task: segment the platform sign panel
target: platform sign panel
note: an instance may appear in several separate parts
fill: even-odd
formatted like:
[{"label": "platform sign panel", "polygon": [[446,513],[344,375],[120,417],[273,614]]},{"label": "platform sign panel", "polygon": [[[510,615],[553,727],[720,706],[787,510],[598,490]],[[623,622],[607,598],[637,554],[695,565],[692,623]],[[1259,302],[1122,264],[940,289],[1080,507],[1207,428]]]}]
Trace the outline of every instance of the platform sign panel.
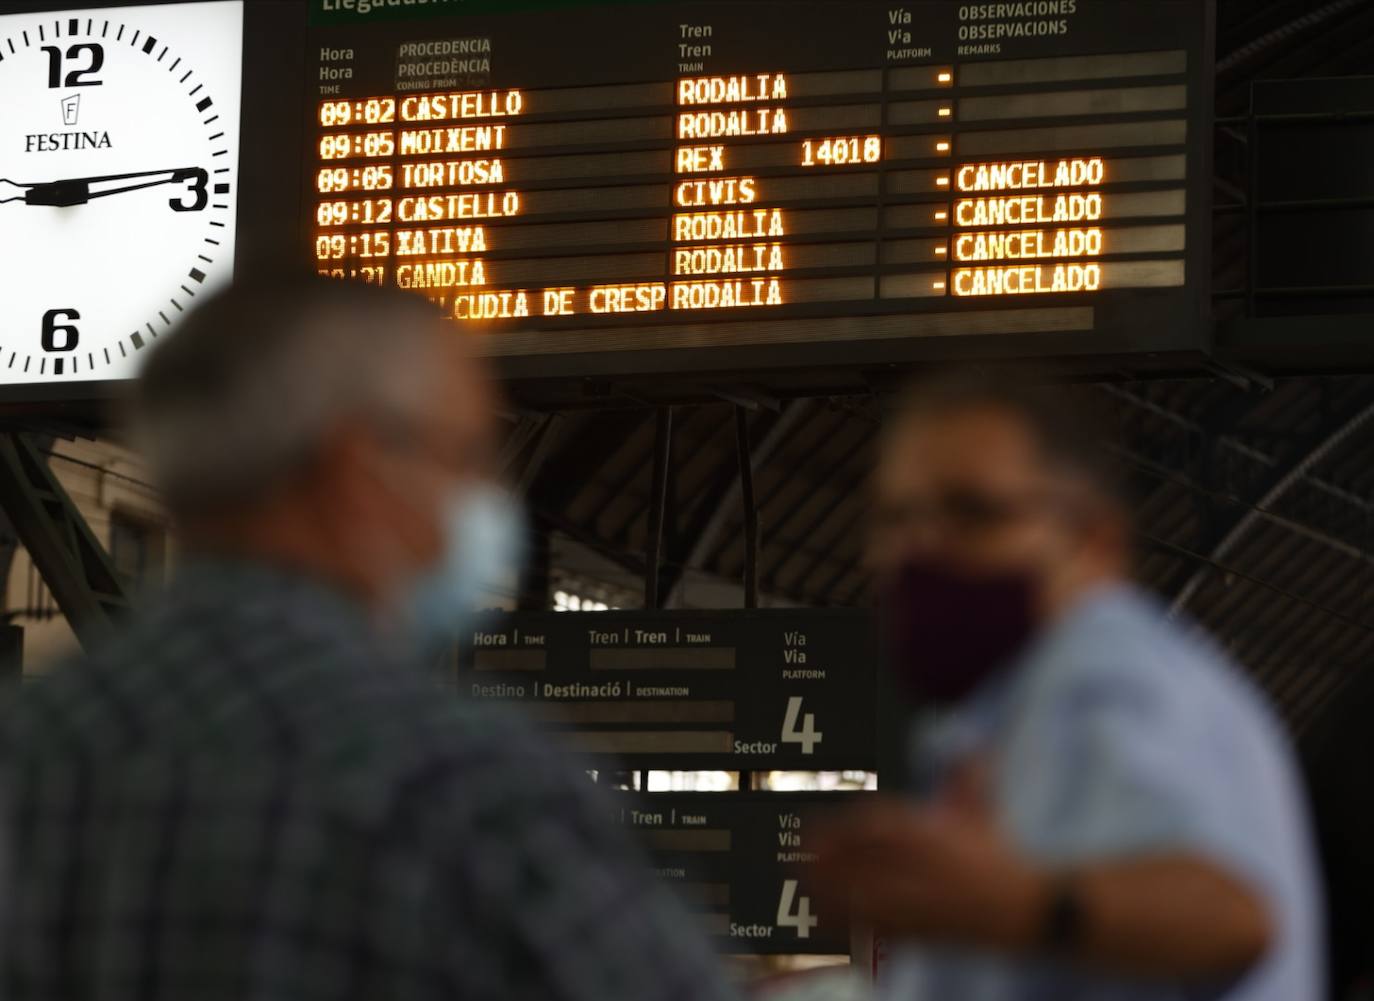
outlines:
[{"label": "platform sign panel", "polygon": [[1004,3],[743,0],[739,2],[470,5],[395,6],[314,0],[303,196],[315,265],[322,273],[417,289],[460,323],[482,330],[481,345],[515,375],[585,375],[887,361],[985,349],[1013,355],[1191,351],[1205,347],[1211,6],[1198,0],[1050,0]]},{"label": "platform sign panel", "polygon": [[494,617],[469,636],[457,658],[457,684],[461,697],[517,704],[597,761],[648,769],[797,770],[872,769],[876,760],[874,635],[869,616],[856,610],[801,610],[551,613],[510,613]]},{"label": "platform sign panel", "polygon": [[805,867],[816,859],[810,843],[815,824],[859,802],[865,793],[677,793],[630,797],[617,808],[616,820],[634,831],[652,854],[656,875],[678,894],[720,951],[765,954],[848,954],[851,948],[848,915],[822,907],[809,893]]}]

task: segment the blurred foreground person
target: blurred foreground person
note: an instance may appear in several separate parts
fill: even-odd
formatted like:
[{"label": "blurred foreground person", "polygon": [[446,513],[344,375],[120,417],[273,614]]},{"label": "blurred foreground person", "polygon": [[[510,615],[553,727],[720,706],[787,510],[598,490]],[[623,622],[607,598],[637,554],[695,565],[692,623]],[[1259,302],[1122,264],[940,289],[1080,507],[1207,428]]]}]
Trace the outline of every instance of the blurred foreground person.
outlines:
[{"label": "blurred foreground person", "polygon": [[880,802],[833,828],[820,844],[819,886],[852,897],[859,917],[891,940],[883,995],[903,1001],[1167,1001],[1208,998],[1235,1001],[1312,1001],[1322,994],[1319,909],[1305,806],[1285,737],[1259,696],[1219,653],[1169,622],[1161,608],[1126,582],[1130,522],[1089,436],[1099,430],[1052,399],[1007,383],[945,380],[917,390],[884,434],[869,556],[883,589],[891,665],[912,701],[924,707],[908,744],[909,786],[919,803]]},{"label": "blurred foreground person", "polygon": [[0,841],[10,853],[0,953],[0,995],[8,1001],[332,1001],[336,999],[675,999],[727,997],[704,941],[657,886],[576,764],[497,709],[454,701],[416,665],[467,621],[482,586],[510,568],[519,523],[512,506],[487,480],[492,400],[482,374],[425,301],[394,291],[316,281],[274,288],[234,288],[203,307],[148,361],[137,412],[154,475],[181,530],[187,557],[169,590],[97,654],[65,665],[26,687],[0,715],[0,787],[9,797]]}]

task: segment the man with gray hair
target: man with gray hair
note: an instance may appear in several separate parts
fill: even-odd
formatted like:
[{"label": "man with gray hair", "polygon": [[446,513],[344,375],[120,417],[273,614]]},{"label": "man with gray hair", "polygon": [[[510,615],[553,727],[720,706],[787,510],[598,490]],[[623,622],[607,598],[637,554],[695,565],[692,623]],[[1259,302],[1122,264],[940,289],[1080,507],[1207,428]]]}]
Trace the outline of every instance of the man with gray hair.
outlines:
[{"label": "man with gray hair", "polygon": [[0,991],[10,1001],[333,1001],[337,999],[559,998],[586,1001],[725,998],[732,995],[697,930],[658,887],[574,761],[543,743],[522,720],[448,698],[417,664],[466,622],[482,589],[514,563],[515,505],[490,483],[492,391],[454,333],[424,301],[396,291],[318,281],[229,290],[201,308],[150,358],[137,395],[137,426],[188,555],[172,586],[96,653],[57,668],[0,707],[0,785],[7,793],[0,834],[9,860]]}]

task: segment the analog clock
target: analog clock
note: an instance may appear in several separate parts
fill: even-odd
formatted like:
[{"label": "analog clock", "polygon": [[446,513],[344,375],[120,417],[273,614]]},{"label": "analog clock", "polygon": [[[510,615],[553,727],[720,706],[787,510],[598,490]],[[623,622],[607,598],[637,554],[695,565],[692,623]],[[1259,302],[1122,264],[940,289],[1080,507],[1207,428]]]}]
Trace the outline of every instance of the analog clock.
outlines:
[{"label": "analog clock", "polygon": [[242,0],[134,6],[0,16],[0,385],[118,379],[133,376],[148,348],[172,330],[197,299],[232,277],[236,212],[242,40]]}]

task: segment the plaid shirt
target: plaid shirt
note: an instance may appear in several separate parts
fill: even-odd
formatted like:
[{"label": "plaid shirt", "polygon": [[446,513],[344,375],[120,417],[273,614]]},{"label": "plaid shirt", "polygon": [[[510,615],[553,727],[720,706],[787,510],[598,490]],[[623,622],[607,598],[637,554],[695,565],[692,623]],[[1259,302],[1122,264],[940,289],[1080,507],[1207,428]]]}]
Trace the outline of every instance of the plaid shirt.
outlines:
[{"label": "plaid shirt", "polygon": [[545,744],[522,720],[453,698],[399,657],[360,607],[316,583],[257,566],[204,564],[186,568],[173,588],[100,651],[26,685],[0,711],[0,787],[7,795],[0,839],[8,859],[0,878],[5,926],[0,933],[0,996],[7,1001],[228,1001],[314,1001],[318,999],[713,999],[733,996],[697,929],[654,880],[626,835],[609,824],[609,808],[566,753]]}]

